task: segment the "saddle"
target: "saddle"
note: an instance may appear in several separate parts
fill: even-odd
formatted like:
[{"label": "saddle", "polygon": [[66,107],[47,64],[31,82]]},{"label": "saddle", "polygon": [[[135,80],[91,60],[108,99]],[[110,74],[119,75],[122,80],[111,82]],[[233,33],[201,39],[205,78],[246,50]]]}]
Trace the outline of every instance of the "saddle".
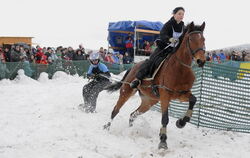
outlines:
[{"label": "saddle", "polygon": [[158,66],[154,71],[151,76],[149,76],[151,73],[145,78],[142,80],[151,81],[151,84],[152,92],[155,96],[159,98],[160,96],[158,88],[159,88],[159,85],[154,84],[154,81],[153,81],[156,75],[162,66],[166,59],[167,60],[168,60],[172,54],[173,53],[169,53],[165,59],[161,61],[161,62]]},{"label": "saddle", "polygon": [[166,59],[167,61],[170,57],[172,53],[169,53],[167,56],[159,65],[154,71],[155,72],[151,73],[153,75],[148,74],[148,76],[142,80],[150,81],[154,80],[155,77],[159,70],[162,66]]}]

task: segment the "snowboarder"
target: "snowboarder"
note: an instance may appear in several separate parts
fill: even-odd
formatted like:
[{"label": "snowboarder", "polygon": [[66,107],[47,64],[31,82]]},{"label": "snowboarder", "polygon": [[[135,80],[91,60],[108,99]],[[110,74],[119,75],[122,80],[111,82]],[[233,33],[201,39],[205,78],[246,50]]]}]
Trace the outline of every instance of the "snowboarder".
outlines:
[{"label": "snowboarder", "polygon": [[81,104],[79,105],[82,110],[88,113],[91,112],[91,113],[95,112],[97,98],[100,92],[104,90],[104,88],[108,85],[112,83],[109,81],[110,73],[106,65],[102,63],[100,63],[100,57],[99,53],[93,53],[91,54],[90,55],[89,60],[91,64],[89,67],[87,74],[87,78],[91,80],[91,82],[90,82],[83,87],[83,94],[84,104]]}]

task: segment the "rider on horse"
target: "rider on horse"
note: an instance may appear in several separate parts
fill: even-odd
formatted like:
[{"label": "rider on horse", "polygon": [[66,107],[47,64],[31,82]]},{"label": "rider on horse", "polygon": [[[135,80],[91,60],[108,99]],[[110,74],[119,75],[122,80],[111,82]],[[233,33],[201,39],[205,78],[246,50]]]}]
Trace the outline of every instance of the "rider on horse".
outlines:
[{"label": "rider on horse", "polygon": [[137,87],[145,77],[149,74],[151,75],[159,65],[167,56],[168,54],[176,51],[175,47],[179,44],[179,39],[182,34],[183,34],[184,28],[184,24],[183,20],[184,14],[185,11],[183,7],[178,7],[173,10],[173,15],[169,21],[165,23],[163,27],[160,32],[160,38],[161,39],[157,40],[157,45],[158,47],[150,57],[148,61],[147,59],[141,66],[139,70],[136,75],[136,79],[130,84],[131,88],[137,88]]}]

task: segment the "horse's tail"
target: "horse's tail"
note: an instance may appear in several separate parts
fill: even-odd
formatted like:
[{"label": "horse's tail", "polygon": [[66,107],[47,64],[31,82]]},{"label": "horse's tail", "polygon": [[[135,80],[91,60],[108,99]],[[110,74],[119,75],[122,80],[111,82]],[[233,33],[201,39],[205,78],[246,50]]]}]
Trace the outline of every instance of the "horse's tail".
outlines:
[{"label": "horse's tail", "polygon": [[112,92],[116,91],[121,88],[122,84],[123,84],[122,81],[124,81],[126,77],[129,73],[131,69],[128,69],[123,77],[121,81],[114,83],[106,87],[105,90],[107,90],[107,91],[112,93]]}]

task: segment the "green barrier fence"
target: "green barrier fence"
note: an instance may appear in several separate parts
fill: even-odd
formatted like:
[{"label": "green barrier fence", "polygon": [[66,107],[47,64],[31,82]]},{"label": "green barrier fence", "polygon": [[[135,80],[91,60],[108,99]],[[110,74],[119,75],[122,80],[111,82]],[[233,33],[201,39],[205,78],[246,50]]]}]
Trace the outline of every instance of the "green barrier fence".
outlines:
[{"label": "green barrier fence", "polygon": [[[193,69],[196,76],[196,80],[193,86],[192,91],[197,98],[197,102],[194,108],[193,116],[190,122],[198,126],[234,131],[250,133],[250,63],[243,63],[230,61],[220,64],[206,63],[203,69],[193,66]],[[86,73],[89,65],[89,61],[58,61],[50,65],[30,64],[26,62],[0,64],[0,79],[5,78],[14,79],[19,69],[24,69],[26,75],[36,79],[38,78],[41,72],[45,72],[49,74],[50,79],[56,71],[63,71],[69,74],[77,74],[83,77]],[[188,103],[181,103],[177,101],[171,101],[169,112],[171,116],[178,118],[182,117],[185,113],[188,107]],[[112,73],[117,74],[132,67],[132,65],[124,65],[110,64],[106,63],[106,64]],[[159,104],[153,107],[159,110],[160,108]],[[245,67],[248,69],[241,68],[239,67]]]},{"label": "green barrier fence", "polygon": [[[190,122],[198,126],[220,129],[225,130],[241,132],[250,133],[250,69],[245,69],[239,68],[241,63],[236,63],[232,64],[231,61],[228,63],[218,64],[210,63],[206,63],[203,69],[194,66],[193,69],[196,76],[196,80],[194,84],[192,89],[192,93],[197,97],[197,101],[194,110],[192,118]],[[171,101],[169,111],[171,117],[172,116],[180,119],[184,115],[188,108],[188,103],[181,103],[177,101]],[[154,108],[160,111],[160,106],[158,103]]]},{"label": "green barrier fence", "polygon": [[[57,71],[63,71],[67,73],[72,75],[77,74],[80,76],[85,76],[88,69],[90,63],[86,60],[76,61],[60,60],[58,60],[52,64],[47,65],[43,64],[40,64],[30,63],[26,61],[24,62],[14,62],[0,63],[0,79],[6,78],[13,79],[15,78],[19,69],[23,69],[26,75],[32,78],[37,79],[39,78],[40,74],[40,73],[44,72],[48,73],[49,78],[52,78],[53,74]],[[112,73],[117,74],[132,67],[132,64],[122,64],[124,65],[115,64],[105,63],[109,69]]]}]

